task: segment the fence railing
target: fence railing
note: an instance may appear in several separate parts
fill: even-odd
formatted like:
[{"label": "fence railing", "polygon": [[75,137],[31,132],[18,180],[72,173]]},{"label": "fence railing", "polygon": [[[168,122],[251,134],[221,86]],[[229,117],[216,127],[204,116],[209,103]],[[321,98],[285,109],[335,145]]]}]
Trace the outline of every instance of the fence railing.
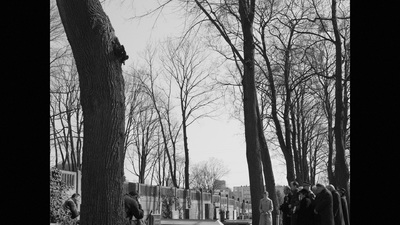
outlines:
[{"label": "fence railing", "polygon": [[62,181],[65,182],[66,186],[69,188],[74,188],[76,183],[76,172],[67,171],[61,170],[62,176]]},{"label": "fence railing", "polygon": [[[161,206],[161,202],[164,197],[172,197],[175,202],[175,207],[172,207],[172,217],[178,216],[176,204],[179,204],[185,212],[184,218],[189,219],[212,219],[215,213],[219,214],[219,210],[229,211],[229,219],[235,219],[243,212],[242,208],[246,208],[246,213],[251,213],[251,204],[246,203],[244,207],[242,206],[242,202],[235,199],[215,194],[215,196],[208,192],[202,192],[199,190],[188,190],[171,187],[157,186],[153,186],[136,183],[125,183],[124,190],[126,193],[134,190],[140,195],[141,204],[146,214],[147,212],[151,211],[160,213]],[[217,208],[217,212],[213,211]]]}]

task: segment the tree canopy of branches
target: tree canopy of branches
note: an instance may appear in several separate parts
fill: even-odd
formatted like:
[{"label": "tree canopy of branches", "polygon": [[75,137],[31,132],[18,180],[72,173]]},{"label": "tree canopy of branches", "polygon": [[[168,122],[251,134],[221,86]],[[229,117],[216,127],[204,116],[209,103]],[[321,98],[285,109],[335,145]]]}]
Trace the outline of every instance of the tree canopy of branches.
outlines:
[{"label": "tree canopy of branches", "polygon": [[[212,84],[206,83],[211,71],[204,70],[204,63],[207,56],[202,52],[201,47],[198,43],[187,40],[175,43],[170,40],[165,43],[166,48],[163,52],[164,54],[161,59],[162,63],[167,75],[170,76],[177,86],[178,90],[179,102],[181,115],[183,138],[185,157],[185,188],[188,189],[190,181],[189,178],[189,157],[188,134],[187,129],[192,123],[200,118],[207,116],[212,110],[209,106],[218,99],[212,95]],[[199,110],[207,111],[196,115]]]},{"label": "tree canopy of branches", "polygon": [[51,0],[50,3],[50,147],[50,155],[54,154],[54,163],[60,169],[72,171],[80,170],[81,162],[81,157],[83,134],[82,130],[83,120],[80,102],[80,93],[79,89],[78,76],[75,63],[65,36],[64,30],[61,22],[55,0]]},{"label": "tree canopy of branches", "polygon": [[216,181],[221,179],[229,173],[229,169],[224,165],[222,161],[212,157],[207,160],[208,161],[203,161],[192,165],[191,171],[191,188],[200,189],[200,188],[205,191],[214,191],[216,188]]}]

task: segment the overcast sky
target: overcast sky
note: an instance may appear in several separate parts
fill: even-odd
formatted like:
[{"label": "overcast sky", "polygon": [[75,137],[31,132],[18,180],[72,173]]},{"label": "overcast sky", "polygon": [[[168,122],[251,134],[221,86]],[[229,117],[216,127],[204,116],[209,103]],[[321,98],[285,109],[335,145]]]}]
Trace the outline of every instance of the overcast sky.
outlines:
[{"label": "overcast sky", "polygon": [[[191,164],[206,160],[212,156],[223,161],[225,166],[230,170],[230,173],[224,177],[228,187],[233,188],[232,186],[249,185],[248,170],[245,150],[244,127],[238,120],[229,117],[228,113],[222,115],[217,119],[202,119],[190,125],[188,129],[189,154]],[[103,8],[110,19],[116,35],[124,46],[129,57],[122,69],[128,69],[132,63],[139,59],[139,55],[144,49],[149,40],[154,41],[161,40],[168,36],[179,36],[183,29],[183,20],[181,16],[173,6],[165,8],[156,21],[156,16],[133,20],[129,18],[135,15],[139,15],[156,7],[157,1],[142,0],[126,1],[122,4],[117,0],[113,0],[103,4]],[[286,185],[286,180],[285,167],[279,159],[272,160],[276,185]],[[126,171],[125,174],[128,180],[135,181],[135,178]]]}]

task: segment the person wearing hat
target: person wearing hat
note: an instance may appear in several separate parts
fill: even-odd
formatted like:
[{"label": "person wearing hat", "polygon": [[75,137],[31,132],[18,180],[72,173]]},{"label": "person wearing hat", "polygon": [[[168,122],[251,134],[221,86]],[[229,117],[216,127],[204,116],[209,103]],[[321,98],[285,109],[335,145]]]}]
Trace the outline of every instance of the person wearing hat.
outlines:
[{"label": "person wearing hat", "polygon": [[299,205],[297,221],[297,225],[314,225],[314,214],[313,209],[311,205],[311,200],[308,196],[310,191],[307,191],[309,190],[303,188],[303,189],[299,191],[299,197],[300,201]]},{"label": "person wearing hat", "polygon": [[350,225],[350,221],[349,217],[348,206],[346,197],[345,193],[346,195],[346,190],[343,188],[341,188],[339,192],[341,196],[341,202],[343,214],[343,218],[345,223],[345,225]]},{"label": "person wearing hat", "polygon": [[[136,191],[132,191],[127,194],[125,194],[124,198],[124,202],[125,208],[126,218],[128,218],[129,222],[128,224],[140,224],[140,219],[142,219],[144,215],[143,211],[139,202],[138,201],[138,195]],[[137,219],[136,220],[132,220],[133,216]]]}]

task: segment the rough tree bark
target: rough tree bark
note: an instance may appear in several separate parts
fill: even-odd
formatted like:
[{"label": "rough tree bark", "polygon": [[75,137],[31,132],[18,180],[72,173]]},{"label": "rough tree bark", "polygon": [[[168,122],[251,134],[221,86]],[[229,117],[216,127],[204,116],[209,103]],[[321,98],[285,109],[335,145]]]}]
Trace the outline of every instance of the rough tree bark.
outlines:
[{"label": "rough tree bark", "polygon": [[82,167],[82,199],[80,220],[82,225],[93,224],[99,225],[122,224],[124,211],[122,197],[124,151],[123,147],[124,141],[124,81],[122,76],[121,59],[126,59],[122,51],[108,17],[104,12],[99,0],[57,0],[57,4],[65,31],[75,59],[79,77],[81,96],[81,102],[84,120],[84,135]]}]

